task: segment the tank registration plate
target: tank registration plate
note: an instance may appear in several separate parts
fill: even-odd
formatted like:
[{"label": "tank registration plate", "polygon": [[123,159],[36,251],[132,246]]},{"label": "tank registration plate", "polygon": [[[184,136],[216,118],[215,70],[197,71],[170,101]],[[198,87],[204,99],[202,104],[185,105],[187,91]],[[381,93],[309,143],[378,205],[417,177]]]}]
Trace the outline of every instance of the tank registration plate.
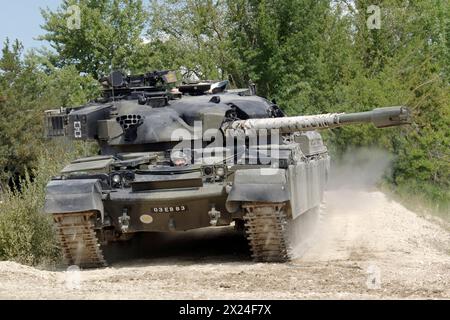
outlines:
[{"label": "tank registration plate", "polygon": [[179,213],[188,211],[188,210],[187,206],[183,205],[179,205],[181,206],[159,207],[152,208],[152,212],[155,213],[161,214],[164,213]]}]

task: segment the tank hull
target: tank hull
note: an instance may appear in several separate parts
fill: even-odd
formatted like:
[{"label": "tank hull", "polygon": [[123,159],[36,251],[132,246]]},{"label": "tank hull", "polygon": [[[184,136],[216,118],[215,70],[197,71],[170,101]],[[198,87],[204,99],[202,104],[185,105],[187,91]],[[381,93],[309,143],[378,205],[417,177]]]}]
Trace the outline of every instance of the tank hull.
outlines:
[{"label": "tank hull", "polygon": [[[185,175],[181,175],[176,179],[170,174],[164,175],[157,181],[170,182],[173,187],[164,189],[156,184],[150,184],[145,180],[144,186],[156,188],[152,190],[141,190],[142,186],[137,187],[103,188],[101,179],[94,179],[94,174],[86,175],[84,179],[62,179],[51,181],[47,187],[46,202],[46,212],[53,215],[67,264],[77,263],[84,267],[101,267],[107,264],[98,245],[102,244],[103,248],[112,242],[128,241],[136,234],[149,232],[170,233],[213,227],[228,226],[235,222],[236,227],[244,227],[254,259],[258,261],[273,262],[281,262],[289,259],[291,245],[288,238],[286,224],[299,225],[302,215],[317,209],[322,201],[329,169],[330,158],[324,148],[310,150],[301,142],[282,147],[281,155],[290,161],[282,166],[245,164],[227,166],[227,176],[221,181],[210,181],[203,179],[201,186],[187,187],[179,183]],[[99,158],[81,160],[75,163],[76,169],[80,165],[89,168],[101,169],[108,159]],[[309,141],[317,139],[317,135],[309,134]],[[80,257],[80,242],[85,251]],[[69,232],[69,241],[64,237],[68,236],[63,232]],[[192,177],[193,173],[187,173],[185,177]],[[65,171],[76,170],[70,166]],[[79,221],[73,226],[72,219]],[[77,237],[74,243],[72,234]]]}]

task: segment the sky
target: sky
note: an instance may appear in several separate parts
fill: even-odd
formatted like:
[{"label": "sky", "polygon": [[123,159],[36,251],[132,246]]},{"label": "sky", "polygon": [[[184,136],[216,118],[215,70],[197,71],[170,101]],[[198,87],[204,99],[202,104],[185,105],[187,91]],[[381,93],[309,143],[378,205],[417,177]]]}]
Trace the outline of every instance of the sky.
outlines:
[{"label": "sky", "polygon": [[38,48],[44,46],[48,46],[48,43],[41,41],[34,40],[38,35],[44,34],[40,26],[44,22],[40,12],[40,8],[45,8],[56,9],[62,1],[60,0],[0,0],[0,40],[2,44],[8,36],[11,40],[18,39],[23,43],[25,50],[32,48]]}]

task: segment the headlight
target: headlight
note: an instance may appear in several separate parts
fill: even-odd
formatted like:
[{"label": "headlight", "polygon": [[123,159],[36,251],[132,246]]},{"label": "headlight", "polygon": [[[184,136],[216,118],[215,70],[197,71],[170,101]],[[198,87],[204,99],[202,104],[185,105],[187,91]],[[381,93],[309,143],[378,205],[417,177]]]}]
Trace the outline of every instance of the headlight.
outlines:
[{"label": "headlight", "polygon": [[112,177],[112,182],[113,186],[120,186],[121,182],[122,182],[122,178],[121,175],[117,174],[114,174]]}]

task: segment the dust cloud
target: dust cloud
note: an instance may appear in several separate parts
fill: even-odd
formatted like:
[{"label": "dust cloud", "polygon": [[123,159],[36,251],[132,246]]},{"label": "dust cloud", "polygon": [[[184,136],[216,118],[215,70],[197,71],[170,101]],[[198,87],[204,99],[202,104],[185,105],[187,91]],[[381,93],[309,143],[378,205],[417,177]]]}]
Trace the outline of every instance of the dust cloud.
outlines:
[{"label": "dust cloud", "polygon": [[[335,233],[336,229],[327,223],[329,214],[342,214],[351,210],[363,214],[369,204],[367,201],[366,193],[376,191],[377,184],[385,174],[389,174],[393,156],[384,150],[373,148],[353,148],[348,151],[339,159],[332,162],[327,189],[325,196],[325,202],[318,208],[309,211],[298,218],[288,226],[288,235],[290,242],[290,250],[291,254],[294,259],[300,259],[314,246],[322,240],[325,236],[329,237]],[[326,251],[320,254],[327,255]],[[377,204],[371,203],[372,206]]]},{"label": "dust cloud", "polygon": [[384,150],[373,148],[359,148],[348,150],[341,158],[332,162],[330,175],[327,189],[334,191],[345,189],[370,191],[374,189],[383,176],[390,174],[392,162],[394,158],[392,154]]}]

